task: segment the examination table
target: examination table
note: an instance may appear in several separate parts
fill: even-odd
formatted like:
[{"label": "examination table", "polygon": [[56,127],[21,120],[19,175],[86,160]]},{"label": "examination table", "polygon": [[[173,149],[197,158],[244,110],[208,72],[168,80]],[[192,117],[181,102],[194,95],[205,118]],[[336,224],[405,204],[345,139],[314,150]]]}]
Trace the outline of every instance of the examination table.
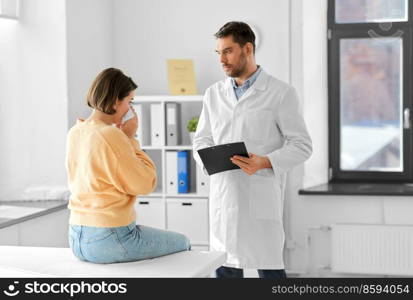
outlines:
[{"label": "examination table", "polygon": [[176,277],[180,278],[197,277],[209,277],[219,267],[224,264],[227,255],[223,252],[203,251],[186,251],[173,254],[152,259],[132,262],[108,264],[97,264],[81,261],[73,255],[70,248],[36,247],[14,246],[0,246],[0,277],[138,277],[142,278],[165,277]]}]

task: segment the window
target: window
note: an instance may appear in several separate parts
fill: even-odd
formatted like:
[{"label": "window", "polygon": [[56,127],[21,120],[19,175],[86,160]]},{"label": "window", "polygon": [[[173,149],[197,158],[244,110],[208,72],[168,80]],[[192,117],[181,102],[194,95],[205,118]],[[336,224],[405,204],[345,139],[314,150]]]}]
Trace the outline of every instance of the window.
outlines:
[{"label": "window", "polygon": [[393,22],[401,22],[408,21],[408,0],[337,0],[334,12],[335,12],[335,22],[343,24],[354,23],[362,23]]},{"label": "window", "polygon": [[0,18],[18,19],[19,5],[19,0],[0,0]]},{"label": "window", "polygon": [[330,182],[413,182],[412,168],[413,154],[410,112],[412,108],[412,21],[412,3],[407,0],[329,0],[328,25],[329,48],[328,52],[329,84],[329,150]]}]

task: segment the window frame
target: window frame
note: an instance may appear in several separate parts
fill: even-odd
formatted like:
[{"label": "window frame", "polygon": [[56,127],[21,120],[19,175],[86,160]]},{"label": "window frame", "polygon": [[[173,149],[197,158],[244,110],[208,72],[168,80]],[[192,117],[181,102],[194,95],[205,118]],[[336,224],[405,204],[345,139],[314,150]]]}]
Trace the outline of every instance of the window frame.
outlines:
[{"label": "window frame", "polygon": [[[329,165],[329,182],[413,182],[412,161],[413,156],[412,137],[412,123],[411,119],[413,111],[412,90],[413,83],[412,80],[412,55],[413,1],[408,1],[408,20],[403,22],[392,22],[392,28],[385,35],[380,28],[378,23],[335,23],[335,4],[336,0],[329,0],[328,3],[328,107]],[[407,107],[410,111],[409,129],[403,128],[403,172],[369,171],[345,171],[340,169],[340,131],[341,127],[340,114],[340,40],[348,38],[373,38],[368,35],[368,30],[373,30],[380,33],[383,37],[391,37],[398,30],[402,30],[402,72],[403,96],[402,100],[403,112]],[[402,125],[405,122],[401,120]]]}]

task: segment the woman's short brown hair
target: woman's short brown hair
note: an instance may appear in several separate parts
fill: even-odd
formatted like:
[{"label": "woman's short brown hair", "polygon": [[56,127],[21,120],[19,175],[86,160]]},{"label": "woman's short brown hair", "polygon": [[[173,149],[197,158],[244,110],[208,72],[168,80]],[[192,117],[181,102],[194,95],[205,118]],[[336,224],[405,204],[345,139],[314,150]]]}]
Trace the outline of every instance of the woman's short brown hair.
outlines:
[{"label": "woman's short brown hair", "polygon": [[117,99],[121,100],[128,96],[131,91],[135,90],[137,86],[130,77],[126,76],[121,70],[114,68],[107,68],[98,74],[98,75],[93,82],[87,94],[87,105],[90,107],[111,115],[116,113],[116,111],[113,107],[115,104]]}]

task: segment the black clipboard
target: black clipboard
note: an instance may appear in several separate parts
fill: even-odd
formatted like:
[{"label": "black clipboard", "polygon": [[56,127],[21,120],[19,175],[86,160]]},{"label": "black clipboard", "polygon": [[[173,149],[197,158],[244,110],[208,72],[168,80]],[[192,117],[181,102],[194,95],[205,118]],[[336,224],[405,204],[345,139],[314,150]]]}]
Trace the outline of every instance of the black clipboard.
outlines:
[{"label": "black clipboard", "polygon": [[241,168],[231,162],[230,158],[235,155],[249,157],[246,147],[244,142],[237,142],[235,143],[231,143],[214,146],[198,150],[198,153],[209,175],[212,175],[217,173],[237,169]]}]

